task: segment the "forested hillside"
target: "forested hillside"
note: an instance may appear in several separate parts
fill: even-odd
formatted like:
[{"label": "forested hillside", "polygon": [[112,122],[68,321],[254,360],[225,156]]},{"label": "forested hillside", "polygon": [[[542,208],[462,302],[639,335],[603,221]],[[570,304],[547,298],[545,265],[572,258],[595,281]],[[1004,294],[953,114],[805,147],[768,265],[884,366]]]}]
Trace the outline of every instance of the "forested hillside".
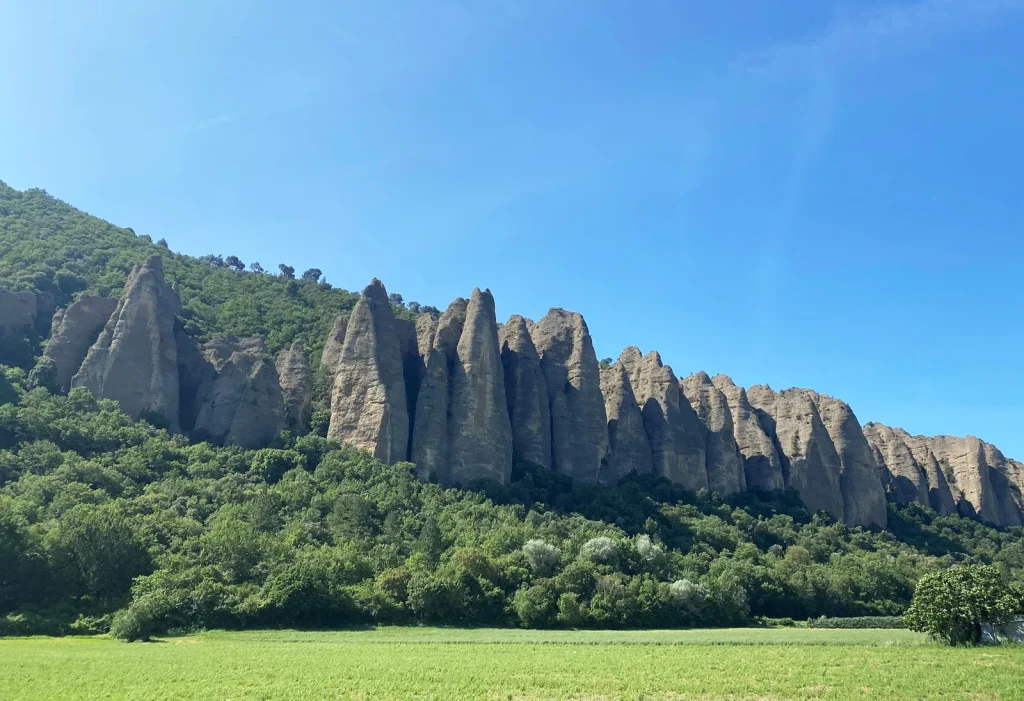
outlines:
[{"label": "forested hillside", "polygon": [[[257,272],[227,253],[195,259],[78,211],[38,190],[19,192],[0,184],[0,288],[6,289],[11,317],[0,324],[0,634],[108,630],[129,637],[176,629],[281,625],[330,626],[373,621],[573,627],[736,626],[766,617],[898,615],[906,608],[920,576],[956,562],[994,563],[1008,580],[1024,578],[1022,527],[996,528],[928,504],[928,497],[902,499],[894,489],[878,498],[885,529],[847,526],[840,514],[811,513],[798,493],[780,480],[742,490],[688,489],[662,472],[621,469],[622,479],[591,483],[517,457],[505,479],[480,480],[476,490],[444,489],[403,457],[382,460],[328,437],[330,369],[320,367],[321,352],[335,332],[336,319],[355,308],[360,296],[330,287],[317,271]],[[314,378],[313,413],[248,451],[235,440],[206,440],[196,431],[169,432],[162,418],[140,411],[133,420],[115,400],[97,398],[81,383],[68,390],[43,379],[38,361],[48,342],[50,319],[81,297],[117,298],[126,284],[163,286],[162,274],[181,300],[174,331],[182,374],[192,344],[201,345],[213,363],[227,347],[236,366],[250,369],[242,391],[258,385],[259,372],[281,373],[265,356],[306,344]],[[681,385],[655,355],[635,373],[648,386],[658,377],[672,377],[678,402]],[[261,364],[243,365],[248,346],[221,340],[227,335],[261,338]],[[32,291],[35,326],[17,325],[21,291]],[[836,425],[850,429],[852,412],[814,396],[823,409],[835,408]],[[205,381],[223,395],[227,375],[219,365]],[[713,425],[729,408],[711,404],[699,420]],[[398,304],[384,312],[412,322],[414,313]],[[710,393],[709,383],[696,376],[683,386]],[[616,371],[619,389],[630,387],[624,361]],[[734,446],[733,469],[742,478],[743,458]],[[441,339],[446,319],[428,313]],[[91,352],[82,372],[100,364]],[[372,333],[376,319],[369,312],[364,320]],[[149,260],[162,257],[162,273]],[[443,349],[427,352],[444,360]]]}]

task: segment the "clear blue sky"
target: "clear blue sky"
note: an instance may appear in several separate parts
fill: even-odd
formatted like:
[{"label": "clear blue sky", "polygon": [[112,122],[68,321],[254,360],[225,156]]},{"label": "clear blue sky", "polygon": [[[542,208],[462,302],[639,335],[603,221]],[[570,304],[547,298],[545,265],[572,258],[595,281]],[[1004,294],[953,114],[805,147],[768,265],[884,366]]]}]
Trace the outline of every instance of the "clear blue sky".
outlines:
[{"label": "clear blue sky", "polygon": [[537,318],[553,305],[583,312],[600,356],[616,357],[625,344],[658,349],[680,376],[699,369],[729,373],[740,385],[809,386],[849,401],[862,421],[877,420],[920,433],[975,434],[1024,459],[1024,170],[1024,2],[1015,0],[926,0],[910,2],[504,0],[329,2],[93,2],[7,2],[0,15],[0,178],[17,188],[41,187],[78,207],[193,254],[236,254],[245,261],[319,268],[338,286],[359,290],[373,275],[407,299],[440,306],[480,285],[494,291],[500,318],[516,312]]}]

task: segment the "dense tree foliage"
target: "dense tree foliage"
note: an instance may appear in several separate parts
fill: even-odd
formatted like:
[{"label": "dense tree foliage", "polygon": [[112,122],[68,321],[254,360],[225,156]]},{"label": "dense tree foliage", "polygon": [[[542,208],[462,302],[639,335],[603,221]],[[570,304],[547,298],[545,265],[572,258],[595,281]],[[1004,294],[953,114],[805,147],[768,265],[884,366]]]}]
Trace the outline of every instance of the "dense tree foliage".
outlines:
[{"label": "dense tree foliage", "polygon": [[951,645],[979,645],[982,638],[982,623],[1002,624],[1024,608],[1024,589],[1008,586],[998,569],[990,566],[972,565],[961,565],[927,575],[921,579],[904,620],[911,629],[927,633]]},{"label": "dense tree foliage", "polygon": [[890,511],[894,532],[871,533],[808,514],[793,493],[747,493],[724,502],[711,493],[690,494],[663,480],[633,477],[614,487],[579,485],[540,467],[519,465],[511,488],[481,484],[476,491],[447,490],[415,480],[408,464],[388,466],[313,434],[253,452],[195,444],[120,413],[113,402],[96,400],[82,388],[60,397],[29,385],[25,372],[6,368],[0,388],[12,402],[0,406],[0,615],[7,631],[101,630],[112,624],[122,638],[141,638],[171,629],[281,625],[328,626],[374,621],[516,626],[639,627],[742,625],[760,617],[896,615],[907,609],[919,578],[957,563],[988,563],[999,578],[1020,577],[1024,569],[1024,545],[1019,532],[1002,532],[966,519],[940,516],[920,506]]}]

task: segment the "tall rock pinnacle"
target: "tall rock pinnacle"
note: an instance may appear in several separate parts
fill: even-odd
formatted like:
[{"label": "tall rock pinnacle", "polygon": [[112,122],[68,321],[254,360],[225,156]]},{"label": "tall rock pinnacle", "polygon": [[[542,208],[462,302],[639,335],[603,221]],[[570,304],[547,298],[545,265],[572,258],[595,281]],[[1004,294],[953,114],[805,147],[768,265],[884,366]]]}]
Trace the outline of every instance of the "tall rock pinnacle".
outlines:
[{"label": "tall rock pinnacle", "polygon": [[385,463],[392,463],[406,459],[409,439],[409,424],[401,350],[387,293],[380,281],[375,279],[364,290],[348,321],[343,348],[336,367],[331,406],[330,437],[366,450]]},{"label": "tall rock pinnacle", "polygon": [[885,527],[887,520],[887,509],[885,496],[874,455],[856,417],[848,405],[841,401],[827,396],[819,396],[817,402],[819,414],[831,438],[840,461],[840,484],[844,507],[844,519],[847,525]]},{"label": "tall rock pinnacle", "polygon": [[523,317],[514,314],[500,331],[501,355],[508,412],[511,424],[514,457],[518,460],[522,460],[545,467],[551,468],[551,423],[547,389],[538,353],[529,332],[528,324]]},{"label": "tall rock pinnacle", "polygon": [[607,473],[601,476],[603,482],[612,483],[635,470],[638,474],[650,474],[654,472],[654,465],[641,410],[631,387],[628,371],[621,361],[601,371],[601,389],[604,397],[608,424],[610,455]]},{"label": "tall rock pinnacle", "polygon": [[745,480],[748,489],[781,490],[785,488],[781,460],[771,437],[766,433],[748,400],[746,392],[743,388],[736,386],[728,376],[719,374],[712,378],[712,382],[722,393],[728,403],[733,421],[733,432],[744,461]]},{"label": "tall rock pinnacle", "polygon": [[303,433],[308,425],[312,411],[313,383],[309,360],[302,341],[295,341],[289,349],[281,352],[278,357],[276,367],[282,394],[285,423],[294,433]]},{"label": "tall rock pinnacle", "polygon": [[699,372],[685,378],[681,383],[681,388],[690,405],[707,428],[707,442],[706,465],[710,489],[724,496],[746,489],[743,457],[735,439],[732,415],[726,397],[713,383],[707,373]]}]

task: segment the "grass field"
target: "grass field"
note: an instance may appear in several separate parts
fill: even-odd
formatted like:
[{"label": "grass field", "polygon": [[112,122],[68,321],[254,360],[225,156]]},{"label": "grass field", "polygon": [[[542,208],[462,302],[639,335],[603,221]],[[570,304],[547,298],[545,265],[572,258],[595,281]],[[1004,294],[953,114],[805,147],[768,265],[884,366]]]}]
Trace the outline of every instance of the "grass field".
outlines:
[{"label": "grass field", "polygon": [[957,649],[939,647],[908,631],[806,629],[594,632],[384,628],[365,631],[325,632],[276,631],[214,632],[144,644],[124,644],[102,637],[0,639],[0,699],[19,699],[473,699],[922,699],[1024,699],[1024,647]]}]

